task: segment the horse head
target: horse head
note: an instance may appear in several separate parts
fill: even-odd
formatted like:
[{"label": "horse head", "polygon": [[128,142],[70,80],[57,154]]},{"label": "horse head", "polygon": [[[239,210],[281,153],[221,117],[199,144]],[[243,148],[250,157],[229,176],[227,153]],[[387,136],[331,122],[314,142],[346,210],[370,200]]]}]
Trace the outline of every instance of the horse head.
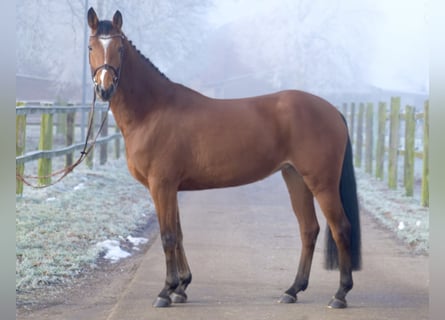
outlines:
[{"label": "horse head", "polygon": [[89,41],[89,60],[95,92],[102,101],[109,101],[112,97],[116,90],[118,85],[123,57],[124,46],[123,45],[124,36],[121,30],[122,24],[122,16],[120,12],[116,10],[112,21],[106,20],[99,21],[96,13],[92,7],[88,12],[88,23],[91,30],[91,35]]}]

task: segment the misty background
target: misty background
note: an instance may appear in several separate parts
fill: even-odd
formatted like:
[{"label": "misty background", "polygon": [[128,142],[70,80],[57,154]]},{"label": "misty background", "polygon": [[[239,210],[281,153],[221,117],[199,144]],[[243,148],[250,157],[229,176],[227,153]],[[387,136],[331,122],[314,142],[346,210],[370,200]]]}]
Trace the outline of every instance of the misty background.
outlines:
[{"label": "misty background", "polygon": [[422,99],[428,95],[429,90],[426,0],[391,1],[383,0],[224,0],[144,0],[121,1],[113,0],[18,0],[16,4],[16,70],[17,100],[82,101],[84,76],[86,100],[93,96],[89,67],[84,75],[86,10],[92,5],[100,18],[110,20],[117,9],[123,14],[123,31],[142,53],[173,81],[186,85],[211,97],[228,98],[251,96],[286,89],[298,89],[315,93],[336,103],[348,102],[354,99],[378,99],[394,94]]}]

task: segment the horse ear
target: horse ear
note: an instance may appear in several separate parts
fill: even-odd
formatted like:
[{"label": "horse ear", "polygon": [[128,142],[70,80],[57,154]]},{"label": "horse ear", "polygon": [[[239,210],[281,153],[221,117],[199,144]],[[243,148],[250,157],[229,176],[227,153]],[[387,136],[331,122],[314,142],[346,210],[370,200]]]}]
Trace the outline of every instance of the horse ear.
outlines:
[{"label": "horse ear", "polygon": [[116,29],[120,31],[122,26],[123,22],[122,16],[119,10],[117,10],[114,15],[113,18],[113,25]]},{"label": "horse ear", "polygon": [[90,8],[88,11],[88,16],[87,14],[88,19],[88,23],[90,27],[92,30],[96,30],[98,28],[99,20],[96,13],[92,7],[90,7]]}]

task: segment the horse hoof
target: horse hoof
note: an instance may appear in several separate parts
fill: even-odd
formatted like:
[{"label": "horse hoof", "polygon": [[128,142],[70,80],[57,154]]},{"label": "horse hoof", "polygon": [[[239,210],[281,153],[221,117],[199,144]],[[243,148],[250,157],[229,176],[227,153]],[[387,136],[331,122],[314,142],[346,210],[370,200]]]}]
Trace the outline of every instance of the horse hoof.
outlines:
[{"label": "horse hoof", "polygon": [[173,292],[170,297],[173,303],[186,303],[187,299],[187,296],[184,292],[184,295]]},{"label": "horse hoof", "polygon": [[158,308],[162,308],[169,307],[171,305],[172,301],[169,297],[167,298],[161,297],[157,297],[157,298],[153,303],[153,307]]},{"label": "horse hoof", "polygon": [[286,293],[285,293],[279,298],[278,303],[288,304],[295,303],[296,303],[297,299],[297,297],[292,296]]},{"label": "horse hoof", "polygon": [[347,303],[346,300],[342,300],[335,297],[333,297],[329,303],[328,306],[328,308],[338,309],[342,309],[347,307]]}]

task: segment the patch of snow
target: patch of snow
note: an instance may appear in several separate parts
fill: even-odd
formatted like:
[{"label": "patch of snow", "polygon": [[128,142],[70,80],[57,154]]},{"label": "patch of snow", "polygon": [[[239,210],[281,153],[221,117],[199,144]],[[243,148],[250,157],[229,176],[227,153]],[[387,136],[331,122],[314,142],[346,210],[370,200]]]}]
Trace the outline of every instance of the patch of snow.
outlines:
[{"label": "patch of snow", "polygon": [[84,183],[80,183],[74,187],[73,190],[75,191],[80,190],[85,188],[85,187]]},{"label": "patch of snow", "polygon": [[142,244],[146,244],[147,243],[149,239],[140,237],[136,237],[128,236],[127,239],[130,242],[135,246],[138,246]]},{"label": "patch of snow", "polygon": [[403,230],[405,227],[405,225],[403,221],[399,222],[398,228],[399,230]]},{"label": "patch of snow", "polygon": [[114,263],[120,260],[120,259],[129,257],[131,255],[129,252],[125,251],[120,248],[120,242],[116,240],[106,240],[96,244],[96,245],[101,251],[105,252],[104,258],[111,261],[113,263]]},{"label": "patch of snow", "polygon": [[119,236],[120,241],[118,240],[107,240],[97,243],[95,246],[99,248],[100,252],[105,253],[103,258],[109,260],[113,263],[117,262],[121,259],[127,258],[131,256],[130,252],[124,250],[120,247],[121,241],[126,241],[130,242],[134,247],[131,249],[137,251],[141,250],[137,247],[140,245],[145,244],[150,240],[146,238],[128,236],[126,238]]},{"label": "patch of snow", "polygon": [[45,200],[48,202],[55,201],[56,199],[56,197],[50,197]]}]

